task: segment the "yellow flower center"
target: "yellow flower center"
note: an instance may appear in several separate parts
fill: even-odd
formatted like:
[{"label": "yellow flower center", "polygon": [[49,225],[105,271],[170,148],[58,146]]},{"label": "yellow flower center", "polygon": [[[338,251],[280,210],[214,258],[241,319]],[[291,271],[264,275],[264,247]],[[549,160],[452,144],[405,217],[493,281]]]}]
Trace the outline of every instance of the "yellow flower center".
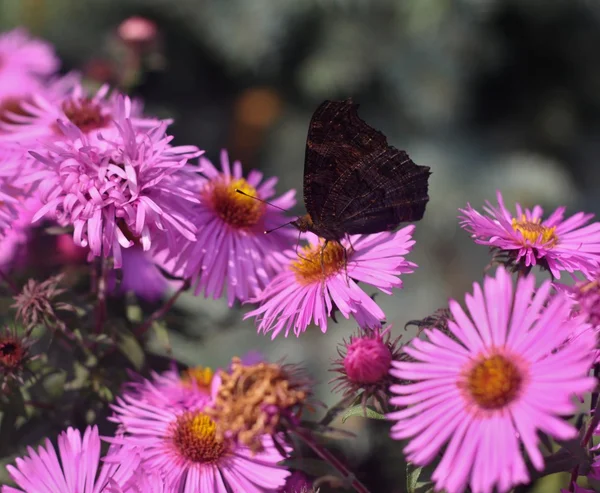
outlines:
[{"label": "yellow flower center", "polygon": [[521,389],[525,377],[521,368],[512,360],[502,354],[496,354],[482,359],[469,369],[466,375],[466,382],[463,389],[476,403],[481,409],[492,410],[503,408],[517,397]]},{"label": "yellow flower center", "polygon": [[[219,180],[208,185],[203,194],[203,198],[213,209],[222,220],[233,228],[242,229],[253,227],[260,221],[264,214],[266,204],[254,198],[258,196],[255,188],[247,183],[245,179],[242,178],[231,182],[224,180]],[[236,188],[245,193],[243,194],[236,192]]]},{"label": "yellow flower center", "polygon": [[534,243],[539,239],[541,243],[548,247],[552,247],[557,243],[558,239],[555,233],[556,227],[547,227],[540,224],[540,220],[539,218],[529,222],[523,214],[520,221],[515,218],[512,219],[512,226],[515,231],[519,231],[522,235],[524,240],[530,243]]},{"label": "yellow flower center", "polygon": [[183,457],[193,462],[206,463],[211,463],[216,461],[223,455],[226,450],[225,443],[217,438],[216,433],[216,423],[208,416],[200,412],[186,412],[179,416],[174,424],[172,439],[174,444]]},{"label": "yellow flower center", "polygon": [[190,368],[186,369],[182,374],[181,379],[183,385],[187,387],[192,387],[195,383],[196,387],[208,389],[210,387],[214,373],[212,369],[208,367],[196,366],[198,367]]},{"label": "yellow flower center", "polygon": [[291,267],[295,274],[298,282],[305,285],[319,281],[323,281],[344,269],[346,260],[345,249],[339,242],[328,242],[324,248],[320,242],[318,246],[312,246],[304,247],[298,255],[298,260],[292,262]]}]

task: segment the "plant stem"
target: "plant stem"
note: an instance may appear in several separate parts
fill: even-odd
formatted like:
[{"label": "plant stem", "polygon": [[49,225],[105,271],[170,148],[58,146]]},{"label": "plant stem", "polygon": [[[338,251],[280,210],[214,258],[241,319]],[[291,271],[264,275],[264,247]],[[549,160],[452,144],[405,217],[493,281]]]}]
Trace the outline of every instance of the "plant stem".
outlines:
[{"label": "plant stem", "polygon": [[97,301],[98,301],[96,309],[96,334],[100,334],[103,330],[104,324],[106,320],[107,309],[106,304],[106,295],[108,271],[108,261],[103,255],[101,258],[101,272],[97,284]]},{"label": "plant stem", "polygon": [[189,280],[185,280],[182,284],[178,290],[174,292],[174,293],[164,305],[149,316],[144,323],[137,328],[134,333],[136,337],[141,337],[150,327],[155,321],[163,317],[170,309],[174,304],[182,292],[186,291],[189,288],[190,284]]},{"label": "plant stem", "polygon": [[316,442],[311,434],[307,431],[301,429],[297,429],[293,432],[320,457],[337,470],[351,485],[357,493],[370,493],[367,487],[361,482],[356,477],[334,454]]},{"label": "plant stem", "polygon": [[592,438],[594,430],[597,428],[600,421],[600,399],[596,399],[595,407],[594,407],[592,419],[590,421],[582,442],[582,447],[588,447],[589,443]]}]

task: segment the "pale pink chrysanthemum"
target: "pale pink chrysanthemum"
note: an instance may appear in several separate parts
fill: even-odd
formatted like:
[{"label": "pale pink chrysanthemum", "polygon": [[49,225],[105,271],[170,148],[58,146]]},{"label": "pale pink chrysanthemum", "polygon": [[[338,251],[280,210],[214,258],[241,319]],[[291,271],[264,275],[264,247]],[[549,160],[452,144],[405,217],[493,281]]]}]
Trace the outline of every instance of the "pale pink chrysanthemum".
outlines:
[{"label": "pale pink chrysanthemum", "polygon": [[345,318],[353,317],[361,328],[377,328],[385,318],[385,314],[369,295],[358,286],[359,281],[372,285],[387,294],[392,294],[392,289],[402,287],[402,282],[398,276],[413,272],[416,264],[406,261],[404,256],[409,253],[415,243],[411,236],[415,225],[410,225],[393,233],[382,233],[365,236],[356,235],[338,242],[329,242],[324,248],[322,242],[312,233],[307,234],[310,245],[297,254],[293,249],[286,252],[286,266],[258,296],[250,301],[261,304],[258,308],[246,314],[245,318],[257,317],[258,331],[266,333],[272,331],[272,339],[283,331],[287,337],[291,329],[297,337],[313,322],[326,332],[329,318],[335,306]]},{"label": "pale pink chrysanthemum", "polygon": [[131,397],[141,402],[163,408],[179,408],[184,410],[203,409],[211,400],[211,391],[214,373],[212,369],[200,366],[186,369],[180,373],[174,364],[171,369],[161,373],[152,372],[150,379],[138,377],[125,385],[125,392]]},{"label": "pale pink chrysanthemum", "polygon": [[3,133],[2,141],[17,142],[28,151],[36,150],[40,153],[46,143],[60,142],[71,137],[63,131],[65,126],[75,126],[86,137],[87,141],[97,146],[107,141],[97,140],[99,134],[112,138],[119,134],[119,129],[113,124],[126,118],[135,129],[148,129],[156,127],[159,122],[156,118],[143,117],[141,103],[111,90],[109,85],[102,85],[95,94],[90,94],[78,80],[69,80],[70,84],[60,83],[60,90],[34,92],[27,100],[21,102],[19,112],[5,116],[6,121],[0,122],[0,129]]},{"label": "pale pink chrysanthemum", "polygon": [[[277,178],[271,178],[261,183],[263,174],[253,169],[244,179],[241,162],[235,161],[231,169],[227,152],[223,150],[221,154],[222,171],[217,170],[209,160],[201,158],[200,163],[202,173],[206,178],[197,192],[202,202],[190,210],[190,217],[199,230],[197,242],[183,245],[174,269],[184,277],[192,280],[196,294],[203,293],[205,297],[220,298],[226,288],[228,302],[231,307],[235,300],[245,301],[258,294],[281,268],[277,253],[293,246],[296,236],[292,228],[282,228],[265,235],[266,230],[274,229],[289,222],[281,209],[287,210],[295,204],[295,191],[291,190],[278,198],[274,198]],[[271,201],[271,207],[255,198]],[[246,194],[237,193],[236,189]]]},{"label": "pale pink chrysanthemum", "polygon": [[455,300],[449,301],[452,318],[447,321],[452,338],[436,329],[424,329],[427,340],[414,339],[404,350],[413,361],[394,361],[391,375],[409,383],[391,386],[390,391],[396,395],[389,402],[402,409],[387,416],[396,422],[391,431],[392,438],[410,441],[404,450],[410,463],[421,465],[432,463],[446,443],[442,458],[432,476],[437,488],[453,493],[462,492],[469,485],[472,491],[480,493],[505,492],[518,484],[528,482],[529,476],[521,449],[525,450],[535,470],[543,470],[544,459],[538,447],[538,431],[560,440],[572,439],[578,434],[576,428],[559,416],[574,414],[577,409],[572,397],[594,389],[596,382],[589,374],[593,345],[589,338],[577,338],[565,344],[565,339],[588,324],[582,317],[570,318],[572,301],[562,293],[551,296],[551,282],[546,280],[536,292],[534,276],[520,278],[513,293],[513,280],[503,267],[499,267],[495,278],[486,277],[483,287],[474,283],[474,293],[466,295],[467,315]]},{"label": "pale pink chrysanthemum", "polygon": [[109,460],[104,465],[100,465],[104,459],[100,459],[101,445],[97,426],[88,426],[82,438],[80,431],[70,427],[58,437],[58,455],[50,440],[46,439],[45,446],[40,446],[36,452],[28,446],[28,456],[16,459],[16,464],[7,466],[7,470],[18,487],[2,486],[2,493],[117,493],[129,481],[139,464],[139,457],[134,454],[121,456],[118,464],[111,462],[109,458],[115,449],[111,450],[105,458]]},{"label": "pale pink chrysanthemum", "polygon": [[539,264],[549,270],[555,278],[560,278],[561,271],[571,272],[580,271],[588,276],[600,266],[600,222],[589,223],[594,214],[577,213],[564,221],[565,207],[559,207],[546,220],[542,219],[543,210],[539,205],[531,209],[523,209],[520,204],[516,203],[516,215],[512,215],[505,206],[500,192],[498,190],[497,197],[499,207],[494,207],[489,201],[484,209],[487,215],[481,214],[468,204],[466,209],[461,209],[461,226],[471,234],[476,243],[489,246],[508,254],[511,262],[522,265],[527,269]]},{"label": "pale pink chrysanthemum", "polygon": [[18,74],[33,77],[45,77],[50,76],[58,70],[60,63],[51,44],[45,41],[36,38],[32,38],[26,30],[21,28],[18,28],[13,30],[0,34],[0,78],[6,77],[12,74]]},{"label": "pale pink chrysanthemum", "polygon": [[166,121],[147,131],[134,128],[132,121],[123,116],[113,123],[119,132],[99,148],[79,129],[71,123],[58,122],[66,140],[60,146],[48,144],[48,154],[31,153],[44,168],[31,174],[30,181],[38,184],[40,197],[44,205],[33,218],[34,222],[44,217],[57,220],[60,225],[74,225],[74,242],[79,246],[89,247],[92,256],[113,256],[115,268],[122,265],[121,248],[128,248],[139,242],[144,251],[148,251],[154,242],[165,242],[169,248],[178,243],[179,234],[191,241],[195,240],[195,227],[188,218],[190,205],[199,200],[181,184],[195,179],[195,169],[186,164],[188,160],[202,153],[194,146],[181,146],[173,147],[169,144],[172,138],[166,134]]},{"label": "pale pink chrysanthemum", "polygon": [[285,459],[274,446],[271,437],[264,436],[264,451],[254,454],[247,448],[231,441],[218,439],[215,421],[201,410],[186,411],[181,409],[160,407],[144,403],[126,395],[112,407],[116,413],[111,420],[120,424],[125,434],[110,440],[117,445],[122,445],[121,454],[138,453],[142,461],[142,466],[160,475],[167,486],[167,491],[177,491],[226,493],[232,491],[261,493],[275,490],[284,484],[289,472],[276,464]]}]

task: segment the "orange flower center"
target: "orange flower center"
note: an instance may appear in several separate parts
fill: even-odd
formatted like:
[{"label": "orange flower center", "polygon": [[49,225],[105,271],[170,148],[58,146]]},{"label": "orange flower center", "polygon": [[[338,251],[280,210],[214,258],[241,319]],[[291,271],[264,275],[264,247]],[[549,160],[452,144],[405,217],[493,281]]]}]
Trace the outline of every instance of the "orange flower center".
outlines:
[{"label": "orange flower center", "polygon": [[208,416],[200,412],[186,412],[179,416],[174,424],[172,439],[174,444],[183,457],[193,462],[204,463],[212,463],[218,460],[226,452],[226,447],[223,441],[218,439],[216,435],[216,423]]},{"label": "orange flower center", "polygon": [[525,215],[522,215],[520,222],[515,218],[512,219],[512,226],[515,231],[519,231],[522,235],[524,240],[529,243],[534,243],[539,239],[546,247],[552,247],[557,243],[558,239],[555,233],[556,227],[547,227],[540,224],[540,220],[539,218],[532,221],[526,219]]},{"label": "orange flower center", "polygon": [[324,280],[341,271],[345,268],[346,259],[346,255],[344,246],[337,242],[328,242],[326,246],[322,247],[320,242],[318,246],[310,246],[302,248],[302,253],[298,253],[298,260],[292,262],[291,267],[295,274],[298,282],[305,285]]},{"label": "orange flower center", "polygon": [[103,115],[101,106],[97,103],[93,102],[90,98],[80,98],[78,99],[70,99],[63,102],[62,107],[63,111],[69,120],[83,132],[87,133],[91,131],[106,127],[109,121],[109,116]]},{"label": "orange flower center", "polygon": [[[237,180],[229,182],[224,179],[209,184],[203,193],[203,198],[213,209],[220,218],[227,224],[233,228],[238,229],[244,229],[253,227],[261,220],[265,212],[266,204],[252,197],[257,197],[257,192],[255,188],[247,183],[245,179],[242,178]],[[248,195],[246,195],[236,192],[236,189],[238,189]]]},{"label": "orange flower center", "polygon": [[464,389],[480,408],[488,410],[494,410],[502,408],[512,402],[518,395],[522,387],[525,376],[521,368],[511,359],[499,353],[483,358],[468,370]]}]

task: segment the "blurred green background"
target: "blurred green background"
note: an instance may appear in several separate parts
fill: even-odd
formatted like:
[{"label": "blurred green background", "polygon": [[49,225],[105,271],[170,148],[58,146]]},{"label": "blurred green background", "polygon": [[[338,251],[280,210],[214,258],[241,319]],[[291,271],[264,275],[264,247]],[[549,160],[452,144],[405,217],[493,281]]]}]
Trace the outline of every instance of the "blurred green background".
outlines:
[{"label": "blurred green background", "polygon": [[[378,299],[398,335],[408,320],[422,318],[446,304],[448,297],[460,297],[479,279],[488,260],[486,247],[475,246],[457,224],[458,208],[469,202],[478,208],[500,188],[507,203],[540,204],[548,208],[566,204],[569,211],[599,212],[600,93],[600,1],[589,0],[41,0],[0,0],[0,29],[22,25],[53,43],[64,63],[63,70],[79,69],[95,80],[124,84],[146,101],[147,112],[173,117],[176,143],[197,144],[215,161],[221,148],[228,148],[231,156],[242,160],[246,170],[255,167],[280,178],[278,191],[297,188],[299,204],[295,212],[302,213],[302,180],[305,139],[310,116],[321,100],[351,97],[361,104],[360,115],[373,126],[383,131],[391,144],[407,150],[416,163],[431,166],[430,200],[424,220],[417,225],[417,244],[409,259],[420,265],[416,273],[405,277],[405,288],[391,297],[379,294]],[[190,365],[226,366],[232,356],[258,350],[273,360],[283,357],[306,365],[318,383],[318,396],[329,404],[335,401],[327,383],[336,344],[353,331],[353,323],[332,324],[326,335],[313,328],[298,339],[257,336],[252,321],[242,321],[244,307],[229,310],[226,303],[187,296],[179,302],[181,328],[169,334],[174,357]],[[344,452],[376,492],[403,492],[403,485],[395,481],[401,461],[401,447],[387,439],[387,425],[354,418],[343,425],[360,435]],[[142,16],[154,22],[157,32],[134,64],[118,33],[119,24],[131,16]],[[165,354],[165,341],[155,341],[155,351]],[[539,491],[554,490],[546,483]]]}]

